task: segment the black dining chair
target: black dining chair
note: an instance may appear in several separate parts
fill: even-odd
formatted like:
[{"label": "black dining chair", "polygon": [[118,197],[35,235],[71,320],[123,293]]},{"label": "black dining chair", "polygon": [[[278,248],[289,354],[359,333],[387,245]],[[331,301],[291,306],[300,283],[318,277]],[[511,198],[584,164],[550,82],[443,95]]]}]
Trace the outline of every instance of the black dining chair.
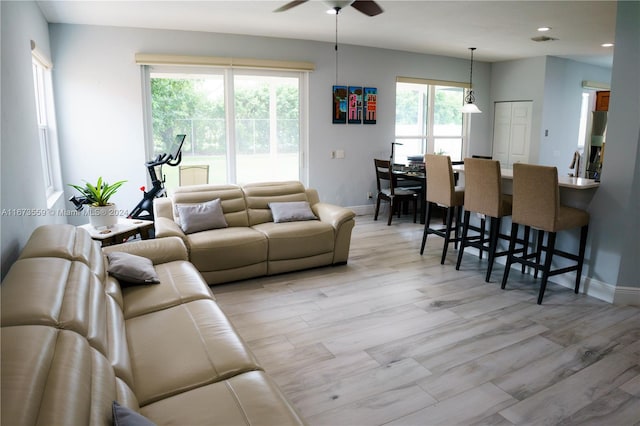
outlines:
[{"label": "black dining chair", "polygon": [[376,207],[375,209],[374,220],[377,220],[382,199],[383,200],[389,202],[390,206],[389,208],[388,225],[391,225],[393,216],[396,211],[400,217],[402,203],[407,202],[411,202],[413,206],[413,222],[416,223],[417,215],[417,207],[418,193],[412,190],[398,188],[396,185],[396,178],[393,174],[392,166],[389,160],[374,159],[377,187]]}]

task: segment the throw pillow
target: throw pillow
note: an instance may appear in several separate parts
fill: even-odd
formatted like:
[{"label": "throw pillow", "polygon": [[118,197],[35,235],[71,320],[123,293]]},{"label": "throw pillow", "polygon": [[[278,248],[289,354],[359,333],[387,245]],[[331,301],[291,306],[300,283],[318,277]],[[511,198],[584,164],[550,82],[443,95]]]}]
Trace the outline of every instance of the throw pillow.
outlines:
[{"label": "throw pillow", "polygon": [[220,199],[216,199],[211,201],[197,204],[177,204],[176,206],[180,220],[181,227],[186,234],[213,229],[226,228],[228,225],[225,219]]},{"label": "throw pillow", "polygon": [[298,202],[273,202],[268,204],[271,210],[274,222],[277,223],[297,221],[314,220],[318,219],[312,211],[308,202],[304,201]]},{"label": "throw pillow", "polygon": [[137,412],[127,407],[121,406],[114,400],[112,405],[113,421],[113,426],[156,426],[155,424]]},{"label": "throw pillow", "polygon": [[160,282],[152,262],[150,259],[140,256],[124,252],[110,252],[107,256],[109,262],[108,273],[120,281],[136,284],[148,284]]}]

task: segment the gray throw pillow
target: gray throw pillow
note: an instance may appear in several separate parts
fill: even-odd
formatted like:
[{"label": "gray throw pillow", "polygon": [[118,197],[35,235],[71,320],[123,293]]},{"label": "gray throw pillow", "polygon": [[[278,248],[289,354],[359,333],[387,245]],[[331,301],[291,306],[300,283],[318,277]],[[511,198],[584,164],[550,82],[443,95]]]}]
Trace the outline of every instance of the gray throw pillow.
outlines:
[{"label": "gray throw pillow", "polygon": [[225,219],[220,199],[216,199],[211,201],[197,204],[177,204],[176,207],[180,221],[181,227],[186,234],[213,229],[226,228],[228,225]]},{"label": "gray throw pillow", "polygon": [[151,260],[147,258],[140,256],[124,252],[110,252],[107,256],[109,262],[108,273],[117,279],[122,282],[136,284],[148,284],[159,283],[160,281]]},{"label": "gray throw pillow", "polygon": [[271,210],[274,222],[277,223],[297,221],[316,220],[318,219],[312,211],[308,202],[304,201],[297,202],[273,202],[268,204]]},{"label": "gray throw pillow", "polygon": [[156,426],[155,424],[137,412],[127,407],[121,406],[114,400],[112,405],[113,421],[113,426]]}]

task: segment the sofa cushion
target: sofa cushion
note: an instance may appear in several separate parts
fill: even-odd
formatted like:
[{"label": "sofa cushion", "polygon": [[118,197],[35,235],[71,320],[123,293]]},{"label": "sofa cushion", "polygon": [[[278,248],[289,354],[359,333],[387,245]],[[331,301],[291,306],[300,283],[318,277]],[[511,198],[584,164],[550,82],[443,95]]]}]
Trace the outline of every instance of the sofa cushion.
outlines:
[{"label": "sofa cushion", "polygon": [[107,270],[109,274],[115,277],[123,284],[148,284],[160,282],[151,260],[147,258],[129,253],[121,252],[110,252],[107,256],[109,263]]},{"label": "sofa cushion", "polygon": [[160,279],[160,284],[152,286],[130,286],[122,289],[124,318],[128,319],[195,300],[204,299],[213,299],[211,291],[193,264],[185,261],[177,261],[156,265],[156,270]]},{"label": "sofa cushion", "polygon": [[197,300],[126,320],[127,334],[136,390],[136,395],[141,406],[205,385],[222,380],[243,372],[260,369],[257,362],[224,314],[213,300]]},{"label": "sofa cushion", "polygon": [[[174,205],[188,203],[200,203],[220,199],[226,222],[231,227],[245,227],[249,225],[246,205],[243,191],[239,186],[233,185],[198,185],[192,186],[179,187],[175,189],[172,198]],[[175,221],[180,223],[179,212],[174,207],[173,212]]]},{"label": "sofa cushion", "polygon": [[273,218],[269,203],[279,202],[308,201],[304,185],[298,181],[287,181],[283,182],[275,182],[253,183],[242,186],[245,195],[249,218],[249,225],[252,226],[267,222],[272,222]]},{"label": "sofa cushion", "polygon": [[307,257],[332,252],[334,248],[334,229],[329,223],[318,221],[305,221],[301,222],[276,223],[270,222],[257,225],[252,228],[261,232],[268,238],[269,245],[268,260],[294,259]]},{"label": "sofa cushion", "polygon": [[197,425],[274,425],[282,426],[303,424],[303,422],[272,380],[263,371],[250,371],[222,381],[193,389],[142,407],[140,412],[150,419],[164,424]]},{"label": "sofa cushion", "polygon": [[202,203],[188,204],[176,204],[176,208],[179,214],[181,228],[186,234],[213,229],[226,228],[228,225],[225,219],[220,198],[214,200]]},{"label": "sofa cushion", "polygon": [[1,341],[0,367],[2,371],[2,402],[1,421],[3,425],[22,425],[43,423],[53,425],[106,425],[111,423],[111,403],[116,397],[116,379],[109,363],[99,352],[92,348],[83,337],[74,331],[58,329],[46,326],[18,326],[16,327],[2,327]]},{"label": "sofa cushion", "polygon": [[106,325],[106,296],[102,283],[83,262],[51,257],[43,258],[26,258],[16,261],[2,283],[2,293],[0,314],[3,326],[14,325],[44,325],[71,330],[87,338],[95,348],[106,354],[108,332]]},{"label": "sofa cushion", "polygon": [[66,224],[50,224],[38,227],[31,235],[20,255],[20,259],[31,258],[53,257],[82,262],[89,266],[94,274],[103,279],[105,272],[100,243],[92,240],[89,233],[84,229]]},{"label": "sofa cushion", "polygon": [[297,221],[316,220],[318,219],[312,211],[308,202],[304,201],[296,201],[292,202],[273,202],[268,204],[271,210],[274,222],[277,223]]},{"label": "sofa cushion", "polygon": [[268,244],[266,236],[262,233],[248,227],[229,227],[229,228],[199,232],[187,236],[190,248],[190,260],[200,272],[230,269],[261,263],[267,261]]}]

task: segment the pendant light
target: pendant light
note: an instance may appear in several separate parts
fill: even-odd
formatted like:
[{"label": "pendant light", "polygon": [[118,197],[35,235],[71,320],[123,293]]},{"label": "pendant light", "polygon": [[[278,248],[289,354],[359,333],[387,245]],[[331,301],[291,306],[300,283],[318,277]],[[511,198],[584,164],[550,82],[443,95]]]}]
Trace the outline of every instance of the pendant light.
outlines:
[{"label": "pendant light", "polygon": [[468,48],[471,52],[470,71],[470,79],[469,88],[464,100],[464,105],[461,109],[461,113],[481,113],[481,111],[475,104],[475,97],[473,93],[472,83],[473,61],[473,53],[476,48]]},{"label": "pendant light", "polygon": [[336,81],[335,84],[338,85],[338,70],[339,66],[338,51],[338,17],[340,12],[342,8],[338,5],[336,5],[333,9],[335,16],[335,68],[336,66],[335,73],[335,77]]}]

